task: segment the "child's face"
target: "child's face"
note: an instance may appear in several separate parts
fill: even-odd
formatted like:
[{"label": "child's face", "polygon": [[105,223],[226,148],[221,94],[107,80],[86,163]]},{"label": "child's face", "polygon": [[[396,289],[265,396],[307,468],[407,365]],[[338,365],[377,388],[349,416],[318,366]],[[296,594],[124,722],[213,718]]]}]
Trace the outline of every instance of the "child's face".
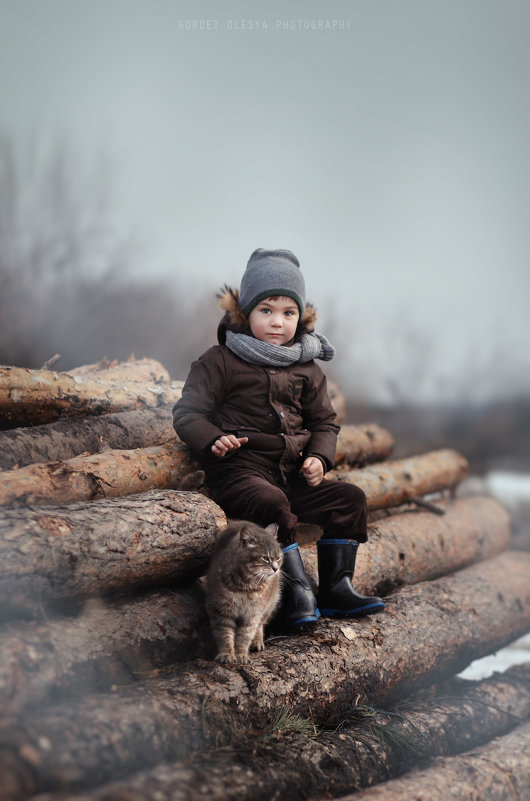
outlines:
[{"label": "child's face", "polygon": [[266,298],[256,305],[249,315],[249,324],[253,335],[259,340],[273,344],[282,345],[290,341],[294,336],[300,315],[296,302],[290,298],[281,296]]}]

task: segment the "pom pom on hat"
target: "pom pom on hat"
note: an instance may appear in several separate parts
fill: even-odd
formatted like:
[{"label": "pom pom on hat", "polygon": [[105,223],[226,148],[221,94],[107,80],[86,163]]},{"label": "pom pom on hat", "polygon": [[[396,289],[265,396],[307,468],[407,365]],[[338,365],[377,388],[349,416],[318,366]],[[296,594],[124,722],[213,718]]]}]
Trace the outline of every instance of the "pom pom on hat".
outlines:
[{"label": "pom pom on hat", "polygon": [[305,307],[305,284],[298,260],[290,250],[267,250],[259,248],[251,254],[241,282],[240,293],[240,306],[247,317],[254,307],[262,300],[268,297],[279,296],[291,297],[297,303],[301,316]]}]

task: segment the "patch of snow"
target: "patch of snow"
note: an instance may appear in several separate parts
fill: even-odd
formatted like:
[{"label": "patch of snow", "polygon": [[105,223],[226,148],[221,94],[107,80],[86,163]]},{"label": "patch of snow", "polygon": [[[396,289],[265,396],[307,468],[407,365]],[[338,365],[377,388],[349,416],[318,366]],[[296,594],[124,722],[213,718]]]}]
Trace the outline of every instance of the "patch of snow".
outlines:
[{"label": "patch of snow", "polygon": [[458,674],[460,678],[471,680],[477,680],[491,676],[495,672],[503,672],[511,666],[517,664],[521,664],[530,661],[530,632],[508,646],[491,655],[486,656],[471,663],[465,670]]}]

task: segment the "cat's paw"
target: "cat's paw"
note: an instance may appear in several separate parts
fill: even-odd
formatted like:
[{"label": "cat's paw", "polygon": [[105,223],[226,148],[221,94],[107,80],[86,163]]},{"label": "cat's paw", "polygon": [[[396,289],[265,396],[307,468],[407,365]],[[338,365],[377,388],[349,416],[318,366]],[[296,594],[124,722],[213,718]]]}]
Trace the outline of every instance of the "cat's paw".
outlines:
[{"label": "cat's paw", "polygon": [[236,659],[235,661],[239,664],[248,664],[250,660],[249,659],[248,653],[244,653],[246,654],[236,654]]},{"label": "cat's paw", "polygon": [[221,652],[215,657],[215,661],[221,664],[232,664],[239,661],[233,653]]},{"label": "cat's paw", "polygon": [[251,650],[256,652],[260,652],[266,649],[263,642],[258,643],[254,642],[251,647]]}]

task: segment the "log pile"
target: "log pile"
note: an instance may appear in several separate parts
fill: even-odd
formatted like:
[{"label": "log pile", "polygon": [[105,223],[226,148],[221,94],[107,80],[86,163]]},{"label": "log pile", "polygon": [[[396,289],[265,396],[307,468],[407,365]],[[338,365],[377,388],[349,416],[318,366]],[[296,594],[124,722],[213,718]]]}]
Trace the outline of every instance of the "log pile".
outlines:
[{"label": "log pile", "polygon": [[[472,661],[505,645],[530,630],[530,555],[509,551],[510,521],[504,508],[488,497],[457,498],[457,487],[468,469],[464,456],[448,449],[391,461],[393,435],[376,424],[342,426],[333,478],[356,483],[366,492],[371,516],[369,541],[359,549],[355,586],[360,592],[385,596],[386,611],[367,619],[321,619],[314,628],[289,637],[269,636],[264,653],[252,655],[250,664],[223,666],[211,661],[215,652],[205,613],[202,576],[216,538],[227,522],[223,512],[200,486],[197,461],[171,430],[171,407],[181,388],[156,361],[143,360],[121,364],[98,363],[64,373],[0,367],[0,413],[5,429],[0,435],[0,798],[19,801],[38,795],[40,801],[66,799],[169,799],[302,799],[314,797],[400,798],[437,792],[451,798],[445,776],[461,791],[478,764],[496,765],[508,787],[527,787],[530,774],[530,664],[477,683],[453,678]],[[314,541],[321,531],[301,524],[299,537],[308,576],[317,583]],[[502,797],[502,781],[485,779],[481,799]],[[334,401],[344,410],[342,393],[334,387]]]}]

